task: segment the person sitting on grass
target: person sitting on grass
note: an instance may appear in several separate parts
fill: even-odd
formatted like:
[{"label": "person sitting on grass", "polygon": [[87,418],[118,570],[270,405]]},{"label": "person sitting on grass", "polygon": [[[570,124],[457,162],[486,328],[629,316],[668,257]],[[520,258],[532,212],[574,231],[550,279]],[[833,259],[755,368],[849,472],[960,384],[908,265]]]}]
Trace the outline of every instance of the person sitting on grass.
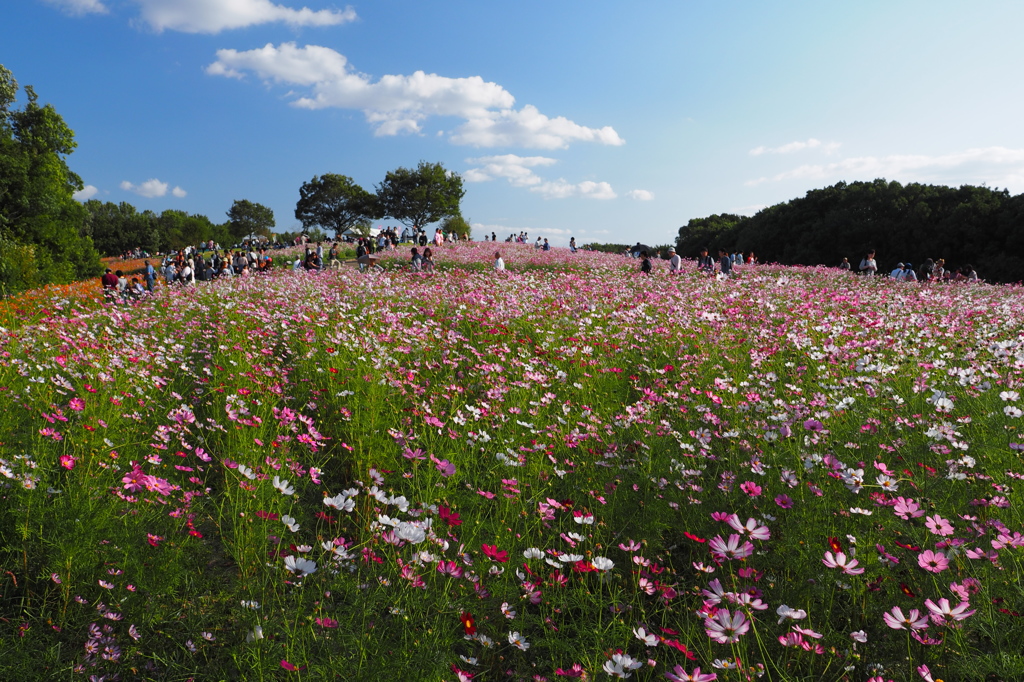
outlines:
[{"label": "person sitting on grass", "polygon": [[498,271],[505,271],[505,264],[501,256],[500,252],[496,251],[494,254],[493,270]]},{"label": "person sitting on grass", "polygon": [[413,272],[419,272],[422,270],[423,262],[423,257],[421,256],[417,247],[411,247],[411,268]]}]

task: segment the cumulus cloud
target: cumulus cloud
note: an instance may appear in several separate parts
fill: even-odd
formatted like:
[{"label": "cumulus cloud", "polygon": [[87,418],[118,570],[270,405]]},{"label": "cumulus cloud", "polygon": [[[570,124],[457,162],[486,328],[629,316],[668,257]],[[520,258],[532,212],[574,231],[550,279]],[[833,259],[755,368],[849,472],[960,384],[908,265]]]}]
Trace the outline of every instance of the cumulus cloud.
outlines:
[{"label": "cumulus cloud", "polygon": [[627,192],[626,196],[639,201],[649,201],[654,199],[654,193],[650,191],[641,189],[638,189]]},{"label": "cumulus cloud", "polygon": [[901,155],[852,157],[828,164],[805,164],[771,177],[763,177],[744,183],[749,186],[755,186],[769,181],[842,179],[847,180],[869,180],[882,177],[907,182],[927,182],[958,185],[985,183],[1018,192],[1024,190],[1024,149],[1010,149],[1002,147],[974,148],[958,153],[937,156],[919,155]]},{"label": "cumulus cloud", "polygon": [[88,14],[103,14],[108,13],[109,9],[99,0],[44,0],[49,4],[59,8],[68,14],[78,16]]},{"label": "cumulus cloud", "polygon": [[73,199],[82,202],[84,202],[90,199],[98,193],[98,189],[92,185],[85,185],[82,190],[73,193]]},{"label": "cumulus cloud", "polygon": [[534,172],[532,168],[549,166],[556,163],[555,159],[541,156],[523,157],[512,154],[467,159],[467,163],[479,165],[468,170],[462,175],[467,182],[483,182],[504,178],[513,186],[529,188],[533,192],[539,193],[546,198],[558,198],[581,197],[597,199],[613,199],[617,196],[610,184],[606,182],[585,181],[578,183],[570,183],[563,179],[552,181],[546,181]]},{"label": "cumulus cloud", "polygon": [[[163,197],[168,193],[169,183],[162,182],[154,177],[138,185],[132,183],[126,180],[120,183],[120,188],[146,198],[152,198]],[[179,198],[185,197],[188,193],[176,185],[171,192],[172,195]]]},{"label": "cumulus cloud", "polygon": [[[214,34],[226,30],[270,23],[283,23],[293,26],[326,26],[337,25],[353,21],[357,18],[354,10],[348,6],[343,11],[329,10],[314,10],[304,7],[296,9],[272,3],[268,0],[133,0],[140,8],[141,19],[155,31],[173,30],[189,33]],[[74,0],[82,3],[91,0]]]},{"label": "cumulus cloud", "polygon": [[301,87],[309,90],[292,101],[293,106],[310,109],[336,108],[361,110],[377,136],[422,133],[423,121],[432,116],[460,118],[464,121],[448,136],[452,143],[480,147],[511,146],[545,149],[565,149],[571,142],[586,141],[610,145],[625,144],[612,127],[588,128],[562,117],[550,118],[529,105],[514,110],[515,98],[501,86],[477,76],[453,78],[417,71],[410,75],[385,75],[374,81],[371,76],[355,71],[345,56],[329,48],[312,45],[300,47],[291,42],[245,51],[222,49],[216,53],[216,60],[205,69],[209,75],[240,78],[250,73],[267,82]]},{"label": "cumulus cloud", "polygon": [[467,163],[480,165],[470,169],[463,174],[463,178],[468,182],[483,182],[501,178],[507,179],[511,185],[521,187],[542,184],[542,179],[533,172],[532,168],[542,166],[549,166],[557,163],[556,159],[541,156],[523,157],[512,154],[467,159]]},{"label": "cumulus cloud", "polygon": [[840,143],[833,142],[825,144],[814,138],[810,138],[805,141],[796,141],[773,148],[760,146],[750,150],[749,154],[753,156],[758,156],[766,154],[789,154],[808,149],[817,149],[819,148],[827,154],[833,153],[839,149]]},{"label": "cumulus cloud", "polygon": [[557,198],[580,197],[605,200],[614,199],[617,195],[609,183],[605,182],[584,181],[576,184],[569,183],[562,178],[552,182],[545,182],[539,185],[531,187],[530,191],[539,193],[546,198]]}]

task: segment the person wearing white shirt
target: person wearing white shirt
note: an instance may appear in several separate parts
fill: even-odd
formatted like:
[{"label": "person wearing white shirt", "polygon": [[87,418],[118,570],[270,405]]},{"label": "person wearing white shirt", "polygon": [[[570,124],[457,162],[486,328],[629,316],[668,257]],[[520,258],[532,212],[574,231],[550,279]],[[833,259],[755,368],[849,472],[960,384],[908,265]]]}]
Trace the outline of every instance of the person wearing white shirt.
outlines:
[{"label": "person wearing white shirt", "polygon": [[494,256],[495,258],[493,265],[493,269],[496,271],[505,271],[505,265],[503,260],[499,252],[495,252]]},{"label": "person wearing white shirt", "polygon": [[898,263],[895,269],[890,273],[890,277],[896,281],[900,281],[904,280],[905,276],[904,263]]},{"label": "person wearing white shirt", "polygon": [[668,252],[669,256],[669,273],[677,273],[681,271],[681,257],[677,255],[674,248],[669,248]]}]

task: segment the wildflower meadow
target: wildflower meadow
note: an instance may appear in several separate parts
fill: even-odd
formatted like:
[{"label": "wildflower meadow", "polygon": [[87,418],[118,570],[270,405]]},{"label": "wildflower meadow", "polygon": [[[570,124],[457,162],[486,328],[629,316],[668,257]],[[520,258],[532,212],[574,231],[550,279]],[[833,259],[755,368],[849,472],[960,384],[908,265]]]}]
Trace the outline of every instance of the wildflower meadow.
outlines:
[{"label": "wildflower meadow", "polygon": [[[825,269],[746,266],[725,282],[696,273],[639,275],[636,261],[604,254],[536,251],[528,246],[469,244],[439,248],[434,274],[408,272],[404,253],[383,260],[383,271],[278,272],[184,288],[165,287],[138,303],[111,303],[58,290],[6,310],[0,337],[0,678],[14,680],[585,680],[1007,680],[1024,678],[1024,536],[1021,516],[1024,438],[1024,297],[1016,287],[898,283]],[[509,267],[499,274],[488,267],[497,246]]]}]

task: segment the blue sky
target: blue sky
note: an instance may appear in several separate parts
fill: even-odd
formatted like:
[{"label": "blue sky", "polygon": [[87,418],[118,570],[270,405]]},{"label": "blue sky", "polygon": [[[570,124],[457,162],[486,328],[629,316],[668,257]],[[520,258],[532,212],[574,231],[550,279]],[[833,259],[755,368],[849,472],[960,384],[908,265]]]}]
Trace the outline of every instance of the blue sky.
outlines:
[{"label": "blue sky", "polygon": [[76,132],[79,147],[69,160],[88,186],[84,195],[158,211],[172,207],[222,220],[234,199],[248,199],[273,208],[279,230],[295,229],[294,208],[300,185],[317,174],[340,172],[371,191],[389,169],[437,160],[467,180],[463,211],[478,236],[526,231],[559,244],[576,241],[668,243],[690,218],[725,212],[748,213],[842,180],[890,179],[952,185],[983,184],[1024,193],[1024,90],[1018,85],[1024,68],[1024,2],[602,2],[430,3],[388,0],[348,5],[309,0],[15,0],[0,8],[0,61],[56,108]]}]

